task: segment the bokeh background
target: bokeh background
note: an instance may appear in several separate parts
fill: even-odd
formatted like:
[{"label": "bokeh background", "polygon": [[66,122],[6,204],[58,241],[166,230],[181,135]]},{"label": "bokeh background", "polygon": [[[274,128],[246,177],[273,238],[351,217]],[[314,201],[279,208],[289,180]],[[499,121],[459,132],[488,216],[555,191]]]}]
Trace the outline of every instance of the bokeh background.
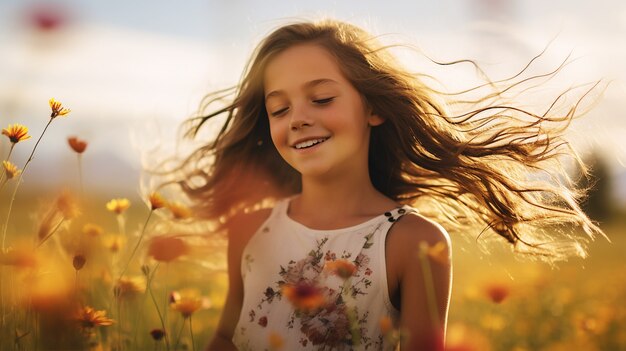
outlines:
[{"label": "bokeh background", "polygon": [[[49,114],[48,99],[53,96],[74,111],[67,118],[57,119],[45,136],[16,200],[18,221],[30,219],[36,202],[78,182],[75,157],[67,147],[66,136],[76,135],[90,143],[83,159],[85,189],[91,194],[94,211],[106,212],[103,205],[109,198],[126,197],[137,204],[129,214],[128,223],[140,223],[148,210],[140,209],[140,174],[147,151],[174,150],[178,124],[196,112],[202,97],[210,91],[234,85],[256,43],[272,29],[289,21],[329,16],[352,22],[383,36],[385,42],[410,44],[419,49],[421,60],[416,50],[399,52],[401,60],[414,71],[432,73],[451,89],[471,86],[478,80],[473,69],[443,69],[424,61],[422,53],[438,61],[476,60],[494,80],[512,75],[547,46],[547,52],[536,65],[538,72],[550,71],[571,54],[574,61],[561,72],[552,87],[563,88],[600,79],[611,82],[594,109],[570,128],[573,144],[596,168],[597,186],[590,208],[613,242],[601,238],[590,245],[588,260],[575,259],[556,267],[519,260],[502,248],[488,255],[470,240],[457,239],[453,300],[451,305],[449,341],[482,350],[558,350],[580,345],[589,350],[626,350],[625,313],[622,302],[626,295],[626,263],[622,257],[626,249],[626,69],[626,3],[619,0],[582,1],[494,0],[393,1],[227,1],[189,0],[176,2],[160,0],[144,1],[46,1],[0,0],[0,127],[19,122],[28,126],[35,137],[41,133]],[[201,313],[206,323],[198,327],[197,346],[205,344],[212,332],[224,289],[223,279],[210,276],[206,267],[188,265],[198,289],[214,298],[213,308]],[[20,165],[27,158],[30,147],[15,148],[14,161]],[[2,217],[10,194],[8,187],[0,193]],[[504,291],[504,301],[493,302],[493,289]],[[103,226],[116,227],[115,218],[104,215]],[[12,222],[8,232],[29,231]],[[0,152],[4,158],[10,144],[2,142]]]}]

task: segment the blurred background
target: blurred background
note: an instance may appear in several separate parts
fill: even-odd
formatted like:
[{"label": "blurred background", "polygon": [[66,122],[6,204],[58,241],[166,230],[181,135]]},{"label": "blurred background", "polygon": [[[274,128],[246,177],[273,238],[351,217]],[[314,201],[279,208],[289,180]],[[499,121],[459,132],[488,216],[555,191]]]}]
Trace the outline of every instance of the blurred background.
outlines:
[{"label": "blurred background", "polygon": [[[484,67],[492,78],[502,78],[520,69],[556,37],[539,69],[551,70],[570,53],[578,60],[562,74],[561,84],[590,82],[601,78],[614,80],[597,108],[576,129],[575,142],[581,150],[595,150],[607,165],[613,187],[611,195],[618,204],[626,205],[626,88],[626,47],[622,46],[626,31],[626,4],[618,0],[587,1],[447,0],[432,2],[321,1],[292,3],[284,1],[211,1],[189,0],[178,3],[167,1],[46,1],[0,0],[0,125],[18,122],[28,125],[32,135],[38,135],[45,124],[48,98],[55,97],[74,111],[70,120],[57,123],[50,132],[59,135],[76,135],[90,143],[85,166],[95,171],[84,181],[90,189],[104,188],[121,192],[136,188],[139,168],[137,144],[153,141],[173,142],[175,125],[194,113],[203,95],[210,91],[235,84],[254,45],[274,28],[290,20],[317,18],[326,15],[354,22],[397,43],[407,43],[419,47],[425,54],[438,61],[450,61],[462,58],[474,59]],[[41,148],[27,181],[57,183],[67,178],[65,162],[57,151],[66,148],[62,137]],[[473,70],[467,69],[461,74],[447,69],[434,73],[451,87],[471,85]],[[406,61],[407,65],[418,72],[432,73],[433,68]],[[26,148],[17,148],[16,153],[26,153]]]},{"label": "blurred background", "polygon": [[[89,143],[83,158],[84,186],[100,202],[93,207],[104,213],[104,199],[120,197],[138,198],[142,155],[174,150],[178,124],[195,113],[205,93],[236,84],[247,59],[258,41],[276,27],[293,20],[329,16],[352,22],[380,35],[389,43],[408,43],[436,61],[476,60],[494,81],[512,75],[548,46],[546,54],[534,65],[535,72],[550,72],[570,54],[573,61],[550,84],[559,89],[603,79],[611,82],[593,110],[584,118],[575,122],[570,131],[573,144],[595,167],[596,186],[585,208],[603,227],[614,243],[601,239],[591,244],[589,260],[576,259],[553,270],[546,265],[518,261],[507,249],[486,255],[472,243],[456,246],[454,286],[448,337],[452,345],[470,345],[463,350],[626,350],[626,310],[622,307],[626,292],[626,263],[622,257],[626,249],[626,51],[626,3],[620,0],[549,0],[351,1],[323,0],[304,2],[267,0],[263,1],[164,0],[54,1],[0,0],[0,127],[16,122],[28,126],[34,138],[16,147],[12,161],[21,166],[49,118],[48,98],[55,97],[73,112],[55,120],[44,137],[17,199],[17,218],[28,218],[29,199],[53,193],[63,186],[76,186],[76,156],[68,147],[66,137],[75,135]],[[476,85],[477,77],[471,66],[460,70],[437,67],[410,51],[398,51],[401,61],[414,71],[434,75],[454,91]],[[203,284],[203,271],[192,266],[194,281],[215,297],[215,308],[205,315],[206,324],[199,327],[198,345],[207,341],[215,325],[224,289],[223,276],[219,284]],[[146,212],[134,206],[127,221],[137,227]],[[2,215],[9,195],[8,187],[0,193]],[[115,228],[114,218],[102,215],[104,226]],[[9,143],[0,142],[0,155],[7,154]],[[10,224],[9,232],[23,229],[15,224]]]}]

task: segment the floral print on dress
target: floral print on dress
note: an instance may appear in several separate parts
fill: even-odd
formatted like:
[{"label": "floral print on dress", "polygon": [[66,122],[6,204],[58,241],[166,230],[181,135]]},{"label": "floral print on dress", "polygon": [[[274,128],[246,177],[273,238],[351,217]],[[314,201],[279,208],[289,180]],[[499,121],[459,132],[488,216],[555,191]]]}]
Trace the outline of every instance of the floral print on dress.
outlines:
[{"label": "floral print on dress", "polygon": [[[263,297],[256,307],[248,312],[250,322],[255,322],[262,327],[267,326],[268,320],[265,309],[277,300],[284,300],[292,306],[293,310],[284,327],[288,329],[299,328],[301,334],[300,343],[303,347],[314,345],[319,349],[348,350],[358,345],[365,349],[380,348],[382,341],[368,338],[367,326],[368,312],[363,313],[357,309],[355,299],[368,293],[368,289],[372,284],[370,277],[372,273],[369,256],[361,251],[354,259],[351,253],[345,251],[340,253],[325,249],[329,237],[325,237],[316,241],[317,246],[299,261],[291,260],[284,266],[280,266],[279,275],[281,279],[266,288]],[[364,237],[365,241],[360,251],[372,247],[372,237],[377,228]]]}]

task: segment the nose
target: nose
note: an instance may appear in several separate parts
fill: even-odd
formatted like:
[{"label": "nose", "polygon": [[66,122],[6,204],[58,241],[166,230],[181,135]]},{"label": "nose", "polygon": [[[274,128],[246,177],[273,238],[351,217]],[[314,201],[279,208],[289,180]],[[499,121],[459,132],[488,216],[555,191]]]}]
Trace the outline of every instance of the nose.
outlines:
[{"label": "nose", "polygon": [[305,106],[298,107],[294,105],[292,106],[292,110],[290,124],[290,128],[292,131],[296,131],[306,126],[311,126],[314,124],[314,120],[311,117]]}]

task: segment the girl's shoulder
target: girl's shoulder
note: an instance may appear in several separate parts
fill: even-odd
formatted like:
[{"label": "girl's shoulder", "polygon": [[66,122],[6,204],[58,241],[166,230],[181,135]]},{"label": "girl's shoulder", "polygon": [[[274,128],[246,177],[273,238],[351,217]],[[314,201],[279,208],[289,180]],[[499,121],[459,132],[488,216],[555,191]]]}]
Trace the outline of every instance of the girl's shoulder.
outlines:
[{"label": "girl's shoulder", "polygon": [[400,218],[390,229],[386,241],[386,249],[388,253],[393,253],[393,255],[387,255],[390,265],[396,267],[400,270],[404,267],[415,262],[419,251],[423,248],[428,248],[432,251],[436,247],[438,254],[449,259],[451,255],[451,243],[449,235],[445,229],[438,223],[418,213],[410,212]]}]

